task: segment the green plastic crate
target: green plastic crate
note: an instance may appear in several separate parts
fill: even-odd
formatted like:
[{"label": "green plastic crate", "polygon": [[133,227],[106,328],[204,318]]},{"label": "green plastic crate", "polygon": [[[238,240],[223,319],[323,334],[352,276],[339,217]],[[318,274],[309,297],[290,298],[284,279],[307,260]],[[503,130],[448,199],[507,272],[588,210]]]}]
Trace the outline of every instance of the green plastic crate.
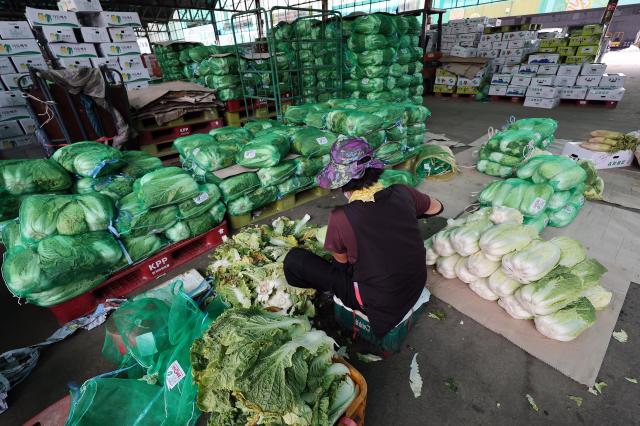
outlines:
[{"label": "green plastic crate", "polygon": [[341,301],[334,296],[334,311],[335,319],[341,327],[352,332],[356,336],[360,337],[373,345],[384,353],[390,353],[399,352],[403,342],[411,329],[423,312],[425,303],[429,300],[430,294],[426,288],[416,304],[412,309],[413,313],[406,319],[399,324],[382,338],[375,336],[372,331],[370,323],[367,316],[359,311],[355,311],[343,305]]}]

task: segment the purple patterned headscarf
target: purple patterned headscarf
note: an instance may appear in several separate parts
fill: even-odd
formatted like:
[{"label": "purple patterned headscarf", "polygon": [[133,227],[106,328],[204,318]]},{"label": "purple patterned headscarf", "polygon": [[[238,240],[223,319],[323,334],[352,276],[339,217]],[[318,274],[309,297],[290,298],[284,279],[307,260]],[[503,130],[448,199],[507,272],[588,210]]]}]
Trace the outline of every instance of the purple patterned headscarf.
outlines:
[{"label": "purple patterned headscarf", "polygon": [[[343,186],[353,179],[360,179],[368,168],[384,169],[384,164],[379,160],[373,158],[373,148],[369,145],[365,139],[356,137],[349,137],[337,140],[332,147],[330,155],[331,159],[330,163],[321,171],[316,180],[320,187],[328,189],[336,189]],[[367,162],[361,162],[361,160],[369,158]]]}]

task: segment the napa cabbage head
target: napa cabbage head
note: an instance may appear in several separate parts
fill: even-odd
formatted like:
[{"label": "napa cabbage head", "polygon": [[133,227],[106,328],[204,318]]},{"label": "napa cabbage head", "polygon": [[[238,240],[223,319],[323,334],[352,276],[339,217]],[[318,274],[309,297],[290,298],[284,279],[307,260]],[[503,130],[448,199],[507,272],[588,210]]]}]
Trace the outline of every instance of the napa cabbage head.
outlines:
[{"label": "napa cabbage head", "polygon": [[561,266],[572,267],[585,260],[586,258],[586,250],[582,244],[578,240],[568,237],[556,237],[549,241],[551,243],[560,249],[560,256],[559,263]]},{"label": "napa cabbage head", "polygon": [[559,310],[580,298],[582,290],[582,284],[580,278],[573,274],[566,268],[558,267],[558,269],[544,278],[536,282],[525,285],[516,291],[515,295],[518,301],[526,310],[535,315],[549,315]]},{"label": "napa cabbage head", "polygon": [[502,267],[505,273],[511,277],[524,284],[539,280],[556,267],[560,259],[560,250],[557,246],[550,242],[542,242],[538,240],[534,240],[529,245],[518,251],[513,252],[506,255],[502,258]]},{"label": "napa cabbage head", "polygon": [[491,256],[500,257],[513,251],[518,250],[528,245],[534,239],[538,237],[538,233],[533,228],[516,224],[506,223],[495,226],[483,233],[480,239],[479,245],[482,251]]},{"label": "napa cabbage head", "polygon": [[596,319],[595,309],[587,298],[583,297],[553,313],[542,316],[537,316],[534,320],[535,326],[538,331],[545,336],[555,340],[564,341],[572,341],[588,328],[594,324]]}]

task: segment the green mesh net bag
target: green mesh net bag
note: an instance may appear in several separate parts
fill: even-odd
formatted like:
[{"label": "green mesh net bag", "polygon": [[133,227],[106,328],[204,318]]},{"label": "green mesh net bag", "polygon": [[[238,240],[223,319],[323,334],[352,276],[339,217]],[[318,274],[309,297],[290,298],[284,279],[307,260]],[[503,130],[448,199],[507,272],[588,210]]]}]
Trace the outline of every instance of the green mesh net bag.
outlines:
[{"label": "green mesh net bag", "polygon": [[210,230],[221,222],[217,221],[219,209],[218,205],[223,203],[215,203],[211,209],[197,216],[191,217],[188,219],[180,220],[164,232],[164,236],[173,243],[175,243],[198,236]]},{"label": "green mesh net bag", "polygon": [[358,63],[360,66],[379,65],[390,65],[394,63],[396,59],[396,49],[389,47],[389,48],[374,50],[366,51],[356,54]]},{"label": "green mesh net bag", "polygon": [[134,182],[133,191],[141,204],[145,208],[152,208],[170,204],[174,204],[196,196],[199,190],[198,185],[195,181],[192,176],[182,169],[177,167],[166,167],[146,174]]},{"label": "green mesh net bag", "polygon": [[349,136],[362,136],[380,129],[385,121],[382,118],[375,115],[355,110],[343,109],[330,111],[327,115],[326,120],[326,125],[332,132]]},{"label": "green mesh net bag", "polygon": [[72,179],[68,172],[56,162],[48,159],[26,159],[22,160],[0,160],[0,197],[4,197],[4,194],[19,195],[37,193],[65,191],[70,188],[72,184]]},{"label": "green mesh net bag", "polygon": [[236,87],[240,85],[240,80],[239,76],[235,75],[228,74],[226,75],[206,75],[205,80],[206,85],[210,88],[219,90],[232,88]]},{"label": "green mesh net bag", "polygon": [[400,170],[386,169],[379,178],[379,182],[386,187],[396,184],[400,184],[415,187],[421,182],[421,179],[417,177],[414,173],[406,170]]},{"label": "green mesh net bag", "polygon": [[278,188],[274,186],[262,187],[248,194],[229,202],[227,208],[229,215],[233,216],[237,216],[249,213],[275,201],[278,196]]},{"label": "green mesh net bag", "polygon": [[382,49],[388,46],[388,42],[387,37],[381,34],[353,34],[349,37],[347,45],[350,50],[356,53],[361,53],[365,51]]},{"label": "green mesh net bag", "polygon": [[379,130],[367,134],[362,136],[369,144],[374,150],[378,148],[387,141],[386,134],[384,130]]},{"label": "green mesh net bag", "polygon": [[122,153],[118,150],[110,146],[95,142],[77,142],[58,149],[51,157],[70,173],[86,177],[98,177],[112,174],[125,165],[125,163],[122,159]]},{"label": "green mesh net bag", "polygon": [[217,56],[211,57],[207,60],[209,68],[211,74],[220,76],[230,74],[237,74],[238,70],[236,55],[229,54],[225,56]]},{"label": "green mesh net bag", "polygon": [[130,257],[135,262],[141,260],[157,252],[165,246],[166,244],[160,235],[156,234],[148,234],[135,237],[121,237],[121,241]]},{"label": "green mesh net bag", "polygon": [[296,171],[297,165],[293,160],[287,160],[275,166],[261,169],[256,172],[262,186],[272,186],[277,185],[294,175]]},{"label": "green mesh net bag", "polygon": [[525,119],[520,119],[514,122],[509,125],[508,129],[513,130],[530,130],[536,132],[540,134],[542,139],[546,139],[554,135],[557,128],[557,121],[549,118],[527,118]]},{"label": "green mesh net bag", "polygon": [[211,209],[221,198],[221,192],[217,185],[209,183],[199,184],[199,193],[192,198],[177,204],[178,212],[178,216],[180,220],[189,219],[202,214]]},{"label": "green mesh net bag", "polygon": [[228,126],[229,127],[223,127],[211,130],[209,133],[213,138],[215,142],[220,143],[232,143],[242,145],[248,142],[252,137],[250,133],[244,128]]},{"label": "green mesh net bag", "polygon": [[295,176],[291,178],[286,180],[277,186],[278,191],[280,196],[283,196],[301,191],[309,188],[315,186],[315,178],[312,176]]},{"label": "green mesh net bag", "polygon": [[179,213],[176,205],[168,205],[151,209],[145,208],[139,201],[135,194],[129,194],[121,199],[118,204],[118,213],[115,222],[115,227],[118,233],[122,236],[133,237],[152,234],[158,234],[163,232],[176,223]]},{"label": "green mesh net bag", "polygon": [[308,113],[314,111],[322,111],[327,109],[321,105],[313,104],[305,104],[298,106],[292,106],[287,109],[284,115],[286,122],[291,124],[300,125],[304,124],[304,121]]},{"label": "green mesh net bag", "polygon": [[453,153],[448,147],[436,145],[423,145],[419,150],[414,163],[414,171],[416,175],[422,179],[426,177],[447,175],[451,173],[457,173],[459,170]]},{"label": "green mesh net bag", "polygon": [[259,132],[266,129],[277,127],[282,127],[282,125],[279,121],[264,119],[264,120],[261,119],[257,120],[253,120],[249,121],[245,124],[243,128],[247,131],[254,136]]},{"label": "green mesh net bag", "polygon": [[370,15],[361,16],[354,20],[353,29],[356,33],[365,34],[389,34],[392,32],[396,31],[395,18],[389,15],[379,14],[368,14]]},{"label": "green mesh net bag", "polygon": [[421,105],[417,105],[410,103],[405,102],[401,105],[405,108],[405,114],[403,120],[403,124],[409,125],[413,125],[419,123],[423,123],[431,114],[428,108]]},{"label": "green mesh net bag", "polygon": [[107,176],[99,178],[92,178],[86,177],[78,179],[75,183],[75,192],[79,194],[85,194],[97,192],[107,196],[115,202],[131,192],[133,188],[134,178],[127,175],[115,175],[113,176]]},{"label": "green mesh net bag", "polygon": [[331,148],[337,137],[334,133],[311,127],[306,128],[299,128],[294,130],[291,137],[292,145],[292,152],[307,157],[314,157],[326,155],[330,152]]},{"label": "green mesh net bag", "polygon": [[125,164],[119,171],[119,173],[127,175],[136,178],[140,177],[149,172],[163,167],[162,160],[143,151],[131,150],[133,151],[122,151],[122,158]]},{"label": "green mesh net bag", "polygon": [[330,159],[328,154],[321,157],[315,157],[311,158],[303,157],[297,157],[292,160],[296,165],[296,169],[295,174],[298,176],[314,177],[329,163]]},{"label": "green mesh net bag", "polygon": [[387,165],[393,165],[402,162],[405,158],[403,150],[403,144],[396,142],[387,142],[378,148],[374,153],[374,157],[380,160]]},{"label": "green mesh net bag", "polygon": [[236,156],[236,161],[238,164],[248,168],[256,168],[271,167],[277,165],[288,153],[290,149],[290,141],[280,133],[272,132],[271,133],[262,135],[256,138],[242,147]]},{"label": "green mesh net bag", "polygon": [[260,181],[256,173],[252,172],[246,172],[225,179],[218,184],[223,196],[223,200],[227,203],[255,190],[260,187]]},{"label": "green mesh net bag", "polygon": [[238,99],[243,97],[243,92],[242,87],[235,87],[231,88],[222,89],[217,91],[217,97],[222,101],[226,101],[231,100]]}]

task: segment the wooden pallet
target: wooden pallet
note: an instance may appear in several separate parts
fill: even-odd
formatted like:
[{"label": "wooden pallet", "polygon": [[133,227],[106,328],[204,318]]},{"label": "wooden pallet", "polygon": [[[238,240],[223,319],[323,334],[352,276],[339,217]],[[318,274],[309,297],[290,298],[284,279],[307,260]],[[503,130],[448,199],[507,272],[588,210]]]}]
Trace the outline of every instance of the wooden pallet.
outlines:
[{"label": "wooden pallet", "polygon": [[149,118],[139,119],[135,119],[135,126],[138,131],[163,129],[171,127],[172,128],[187,125],[192,123],[210,121],[218,119],[219,115],[217,109],[205,110],[188,112],[179,118],[170,121],[161,125],[157,125],[155,119],[150,117]]},{"label": "wooden pallet", "polygon": [[277,200],[270,204],[247,214],[236,216],[229,216],[229,224],[231,229],[236,230],[261,220],[274,216],[283,212],[328,195],[330,191],[319,187],[315,187],[295,193],[287,195],[281,199]]},{"label": "wooden pallet", "polygon": [[225,124],[221,118],[217,118],[212,120],[198,121],[189,122],[178,126],[171,126],[163,127],[151,130],[144,130],[140,132],[138,140],[141,146],[167,142],[171,142],[177,138],[180,137],[198,133],[208,133],[210,130],[221,127]]},{"label": "wooden pallet", "polygon": [[586,107],[590,106],[606,108],[613,109],[617,107],[619,101],[595,100],[587,100],[561,99],[561,105],[573,105],[582,107]]}]

